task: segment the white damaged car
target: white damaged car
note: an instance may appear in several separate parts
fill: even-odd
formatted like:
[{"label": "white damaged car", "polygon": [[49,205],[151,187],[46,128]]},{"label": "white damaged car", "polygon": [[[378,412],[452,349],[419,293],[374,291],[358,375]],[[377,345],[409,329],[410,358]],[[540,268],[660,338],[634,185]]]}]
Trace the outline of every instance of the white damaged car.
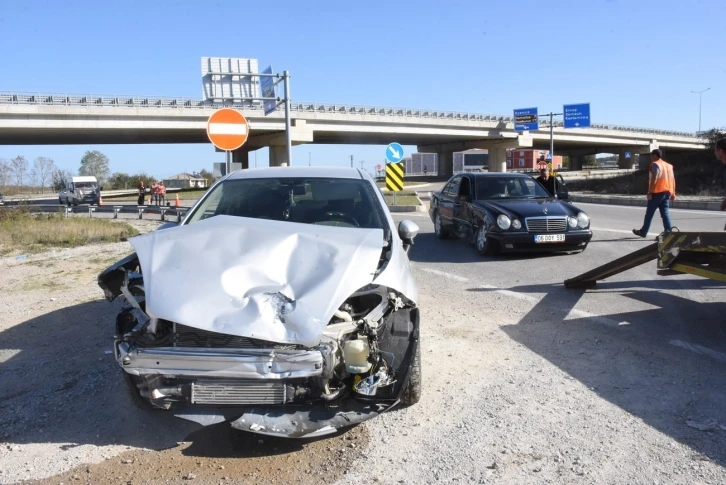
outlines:
[{"label": "white damaged car", "polygon": [[136,252],[100,273],[98,282],[109,301],[122,297],[126,303],[116,320],[114,353],[136,405],[163,410],[204,425],[228,421],[234,428],[275,436],[310,437],[328,434],[371,418],[395,406],[416,404],[421,396],[421,371],[417,293],[407,254],[419,229],[412,221],[403,221],[396,227],[379,189],[367,173],[353,168],[279,167],[234,172],[217,183],[196,203],[179,225],[168,223],[155,232],[130,239]]}]

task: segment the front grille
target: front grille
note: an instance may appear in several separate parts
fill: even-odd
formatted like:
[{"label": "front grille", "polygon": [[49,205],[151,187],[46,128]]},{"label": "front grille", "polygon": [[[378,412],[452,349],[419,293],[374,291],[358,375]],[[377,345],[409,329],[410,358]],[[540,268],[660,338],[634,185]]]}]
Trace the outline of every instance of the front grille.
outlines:
[{"label": "front grille", "polygon": [[534,217],[525,219],[525,223],[528,231],[532,233],[565,232],[567,228],[567,217]]},{"label": "front grille", "polygon": [[284,404],[286,400],[286,388],[283,382],[275,382],[251,380],[225,379],[198,379],[192,384],[191,397],[191,402],[195,404],[236,405],[265,405]]},{"label": "front grille", "polygon": [[249,348],[286,349],[291,350],[296,348],[296,345],[283,344],[252,339],[245,337],[236,336],[197,329],[197,328],[176,324],[175,346],[180,347],[205,348]]}]

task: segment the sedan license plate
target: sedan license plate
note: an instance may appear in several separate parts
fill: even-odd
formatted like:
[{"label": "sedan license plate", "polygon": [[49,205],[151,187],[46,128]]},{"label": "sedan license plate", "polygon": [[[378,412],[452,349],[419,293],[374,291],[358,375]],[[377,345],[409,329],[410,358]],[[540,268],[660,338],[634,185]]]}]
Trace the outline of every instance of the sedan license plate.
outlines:
[{"label": "sedan license plate", "polygon": [[540,243],[561,242],[565,242],[565,234],[551,234],[549,235],[535,235],[534,238],[535,243]]}]

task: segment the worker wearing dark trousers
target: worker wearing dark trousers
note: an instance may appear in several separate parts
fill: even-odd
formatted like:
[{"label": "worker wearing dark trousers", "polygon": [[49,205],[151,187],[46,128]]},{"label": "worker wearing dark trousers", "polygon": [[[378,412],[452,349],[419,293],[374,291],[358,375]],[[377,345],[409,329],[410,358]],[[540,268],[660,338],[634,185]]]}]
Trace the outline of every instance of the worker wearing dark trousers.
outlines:
[{"label": "worker wearing dark trousers", "polygon": [[671,232],[672,226],[669,211],[670,201],[676,198],[676,188],[672,165],[661,159],[662,154],[660,150],[656,149],[651,152],[651,164],[649,170],[648,200],[646,212],[643,225],[640,229],[633,229],[633,233],[638,236],[645,238],[646,237],[656,210],[660,210],[665,232]]}]

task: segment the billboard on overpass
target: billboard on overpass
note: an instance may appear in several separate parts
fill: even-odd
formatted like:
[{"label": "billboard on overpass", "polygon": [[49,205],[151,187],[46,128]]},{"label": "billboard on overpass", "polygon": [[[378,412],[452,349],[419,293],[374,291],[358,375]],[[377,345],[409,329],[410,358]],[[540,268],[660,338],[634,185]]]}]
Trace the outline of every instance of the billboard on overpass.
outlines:
[{"label": "billboard on overpass", "polygon": [[242,106],[261,105],[260,101],[250,101],[242,98],[261,98],[259,79],[248,75],[260,73],[258,59],[209,57],[201,57],[201,67],[203,90],[203,98],[206,102],[213,103],[238,104]]}]

